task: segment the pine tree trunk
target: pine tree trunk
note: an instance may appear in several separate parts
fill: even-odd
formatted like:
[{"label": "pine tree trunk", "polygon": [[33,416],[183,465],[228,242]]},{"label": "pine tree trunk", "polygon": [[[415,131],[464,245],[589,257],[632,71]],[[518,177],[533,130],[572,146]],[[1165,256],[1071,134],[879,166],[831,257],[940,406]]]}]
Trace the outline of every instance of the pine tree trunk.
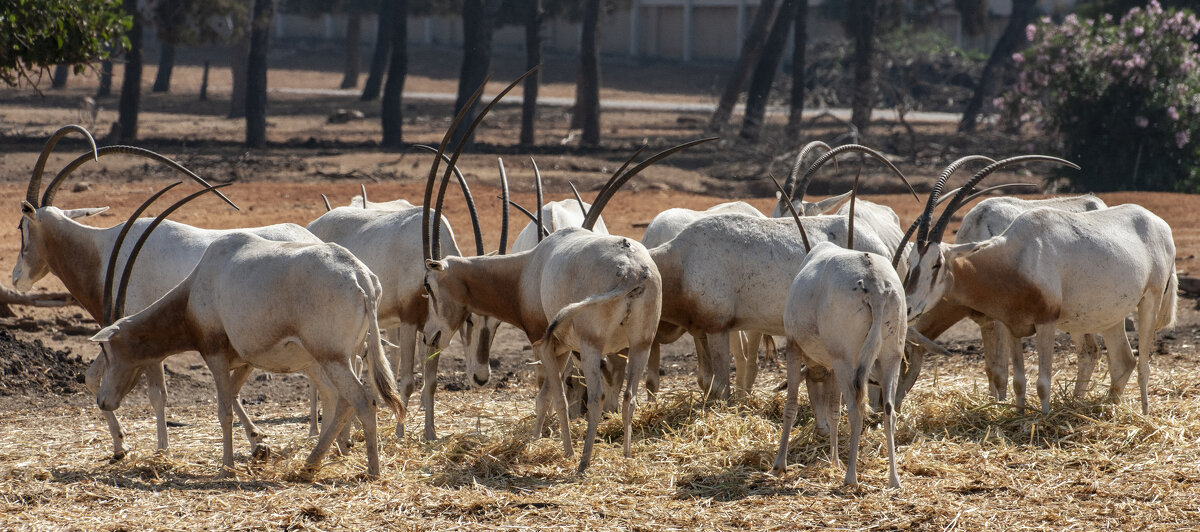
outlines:
[{"label": "pine tree trunk", "polygon": [[[526,71],[542,62],[542,17],[540,0],[526,0],[526,11],[524,15],[525,33]],[[536,143],[536,108],[541,74],[539,70],[524,81],[520,137],[519,141],[522,146],[530,146]]]},{"label": "pine tree trunk", "polygon": [[383,132],[383,147],[399,148],[403,145],[402,126],[402,94],[407,72],[407,0],[385,0],[393,5],[389,8],[391,31],[389,35],[391,39],[391,58],[381,106],[381,116]]},{"label": "pine tree trunk", "polygon": [[158,69],[156,75],[155,81],[152,87],[152,92],[169,92],[170,86],[170,81],[174,65],[176,49],[173,45],[165,42],[161,43]]},{"label": "pine tree trunk", "polygon": [[362,14],[356,10],[347,12],[347,25],[345,41],[345,54],[344,75],[340,87],[346,89],[357,87],[361,64]]},{"label": "pine tree trunk", "polygon": [[585,146],[598,146],[600,141],[600,107],[599,96],[600,70],[598,58],[599,35],[598,30],[600,0],[584,0],[581,23],[580,66],[576,107],[581,121],[582,132],[581,144]]},{"label": "pine tree trunk", "polygon": [[959,132],[974,131],[985,98],[994,92],[998,73],[1011,62],[1011,56],[1026,42],[1024,28],[1033,20],[1036,7],[1036,0],[1014,0],[1009,21],[1004,31],[994,47],[982,72],[971,98],[968,102],[958,127]]},{"label": "pine tree trunk", "polygon": [[710,134],[719,133],[728,122],[738,98],[759,58],[769,30],[778,12],[779,0],[762,0],[743,44],[741,53],[719,100],[718,106],[710,120],[707,130]]},{"label": "pine tree trunk", "polygon": [[878,14],[878,0],[851,0],[851,12],[855,14],[854,23],[854,38],[855,42],[852,105],[852,123],[860,135],[865,134],[869,126],[872,111],[874,91],[873,77],[874,41],[875,25]]},{"label": "pine tree trunk", "polygon": [[229,118],[241,118],[245,116],[245,112],[247,84],[247,72],[250,38],[249,31],[245,31],[244,35],[231,45],[230,53],[232,84]]},{"label": "pine tree trunk", "polygon": [[788,35],[792,29],[795,7],[802,0],[784,0],[772,26],[753,74],[747,94],[747,100],[742,128],[739,135],[743,139],[756,142],[760,137],[766,109],[774,79],[779,67]]},{"label": "pine tree trunk", "polygon": [[[463,33],[464,37],[463,54],[455,107],[456,114],[464,107],[471,96],[485,80],[489,72],[492,53],[492,39],[500,0],[465,0],[463,4]],[[468,147],[473,143],[473,139],[464,137],[468,124],[474,120],[477,112],[474,105],[464,116],[463,125],[452,133],[452,146],[464,141]]]},{"label": "pine tree trunk", "polygon": [[106,59],[101,62],[99,83],[96,95],[97,98],[110,96],[111,92],[113,71],[113,64],[111,59]]},{"label": "pine tree trunk", "polygon": [[118,139],[125,142],[137,140],[138,115],[140,100],[140,86],[142,75],[143,26],[138,11],[138,0],[123,0],[123,6],[126,13],[132,16],[133,22],[128,33],[129,49],[126,53],[126,61],[119,105],[118,130]]},{"label": "pine tree trunk", "polygon": [[70,69],[69,65],[61,64],[55,67],[52,78],[51,87],[53,89],[61,89],[66,87]]},{"label": "pine tree trunk", "polygon": [[391,49],[391,2],[381,1],[379,10],[376,39],[369,71],[361,97],[361,101],[371,101],[379,98],[385,72],[389,65],[389,56]]},{"label": "pine tree trunk", "polygon": [[801,133],[806,92],[806,57],[808,1],[801,1],[797,4],[794,22],[794,34],[792,62],[792,83],[790,97],[790,109],[786,133],[789,138],[797,138]]},{"label": "pine tree trunk", "polygon": [[268,69],[267,58],[269,43],[270,22],[273,14],[274,0],[254,0],[254,6],[251,27],[250,47],[247,64],[246,95],[245,117],[246,121],[246,146],[254,148],[265,147],[266,141],[267,72]]}]

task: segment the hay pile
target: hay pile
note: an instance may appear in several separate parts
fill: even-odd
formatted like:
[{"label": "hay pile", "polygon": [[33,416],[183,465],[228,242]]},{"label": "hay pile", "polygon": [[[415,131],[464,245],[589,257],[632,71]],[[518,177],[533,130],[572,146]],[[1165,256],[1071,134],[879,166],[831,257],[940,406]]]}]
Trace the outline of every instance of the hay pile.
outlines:
[{"label": "hay pile", "polygon": [[[792,438],[788,472],[782,479],[767,474],[778,442],[783,395],[765,391],[780,375],[770,374],[758,393],[731,404],[708,402],[690,390],[691,378],[673,378],[659,402],[641,407],[635,419],[633,460],[621,457],[619,418],[603,422],[592,468],[583,477],[574,476],[575,459],[564,459],[558,437],[532,439],[532,388],[439,393],[439,441],[419,441],[420,415],[410,416],[408,438],[398,443],[382,424],[384,478],[364,482],[365,454],[360,444],[341,457],[331,456],[313,484],[297,482],[295,475],[314,442],[305,437],[304,402],[255,404],[250,407],[275,453],[265,462],[252,462],[240,431],[235,429],[236,480],[215,480],[220,457],[219,430],[211,405],[172,406],[171,455],[155,456],[152,414],[145,408],[122,409],[134,450],[124,462],[107,464],[109,436],[93,410],[67,407],[50,412],[17,412],[6,416],[0,454],[0,521],[19,528],[332,528],[393,527],[442,529],[512,527],[660,530],[704,528],[1086,528],[1182,527],[1200,522],[1200,391],[1196,371],[1159,372],[1153,380],[1152,415],[1141,416],[1132,400],[1113,406],[1099,389],[1083,400],[1067,398],[1063,382],[1047,416],[993,403],[977,390],[979,375],[944,375],[920,382],[896,427],[902,491],[886,491],[886,458],[880,429],[864,433],[858,490],[840,487],[842,471],[829,466],[827,442],[813,432],[811,414],[804,402]],[[572,424],[578,457],[585,423],[579,419]],[[843,420],[841,457],[844,462],[847,428]]]}]

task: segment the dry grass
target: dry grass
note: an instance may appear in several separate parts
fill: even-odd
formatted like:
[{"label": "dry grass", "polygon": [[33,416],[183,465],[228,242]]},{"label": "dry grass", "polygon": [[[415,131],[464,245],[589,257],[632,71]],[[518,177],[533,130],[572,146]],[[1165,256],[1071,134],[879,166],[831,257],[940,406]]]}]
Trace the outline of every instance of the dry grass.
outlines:
[{"label": "dry grass", "polygon": [[[1060,391],[1048,417],[991,402],[973,389],[974,375],[940,375],[936,391],[930,378],[913,393],[897,428],[903,491],[886,491],[886,464],[880,430],[865,432],[858,490],[840,488],[841,472],[829,466],[826,441],[812,431],[811,415],[804,403],[792,439],[788,474],[781,479],[766,474],[776,450],[783,395],[764,391],[732,404],[709,402],[685,389],[689,379],[673,379],[673,391],[637,412],[632,461],[620,457],[620,420],[611,418],[602,423],[595,461],[585,477],[576,477],[556,438],[532,439],[531,388],[441,393],[439,442],[388,438],[382,448],[386,472],[380,481],[364,481],[365,457],[359,444],[343,457],[332,456],[314,483],[296,482],[294,475],[312,445],[300,416],[305,404],[266,404],[250,407],[269,434],[275,453],[269,461],[251,462],[236,431],[237,480],[214,480],[219,457],[219,431],[210,405],[173,406],[170,456],[154,455],[152,417],[143,404],[124,409],[134,453],[121,463],[107,463],[108,435],[93,408],[80,406],[6,413],[0,444],[0,524],[11,529],[76,528],[80,529],[313,528],[393,527],[427,529],[490,527],[675,529],[714,528],[1013,528],[1177,528],[1200,523],[1200,391],[1196,373],[1176,371],[1155,380],[1152,416],[1141,416],[1132,400],[1115,406],[1103,401],[1103,389],[1078,402]],[[573,423],[578,450],[584,423]]]}]

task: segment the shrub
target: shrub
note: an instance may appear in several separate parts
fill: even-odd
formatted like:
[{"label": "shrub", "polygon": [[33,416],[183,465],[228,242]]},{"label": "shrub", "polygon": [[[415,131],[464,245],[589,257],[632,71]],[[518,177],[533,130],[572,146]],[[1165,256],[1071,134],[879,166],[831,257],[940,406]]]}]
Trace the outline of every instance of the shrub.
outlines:
[{"label": "shrub", "polygon": [[1133,8],[1117,23],[1109,14],[1098,20],[1081,20],[1071,14],[1058,26],[1046,19],[1025,29],[1032,46],[1012,57],[1020,68],[1017,84],[995,102],[1007,119],[1017,125],[1032,121],[1051,135],[1052,148],[1083,167],[1081,172],[1061,172],[1074,188],[1101,191],[1124,189],[1200,191],[1200,59],[1194,39],[1200,31],[1200,20],[1190,13],[1164,9],[1154,0],[1145,8]]}]

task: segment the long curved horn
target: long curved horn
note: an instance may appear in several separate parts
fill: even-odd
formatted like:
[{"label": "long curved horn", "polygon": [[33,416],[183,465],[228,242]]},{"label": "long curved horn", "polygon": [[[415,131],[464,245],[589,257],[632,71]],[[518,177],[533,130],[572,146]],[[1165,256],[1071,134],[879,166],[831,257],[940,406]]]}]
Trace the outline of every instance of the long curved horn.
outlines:
[{"label": "long curved horn", "polygon": [[[975,161],[984,161],[990,164],[995,163],[993,159],[980,155],[970,155],[958,159],[949,164],[936,179],[927,201],[925,210],[918,220],[917,243],[923,247],[928,242],[929,228],[933,218],[933,209],[945,200],[941,197],[943,189],[950,176],[965,164]],[[954,193],[961,191],[963,187],[959,187]]]},{"label": "long curved horn", "polygon": [[38,195],[40,191],[42,175],[49,156],[60,139],[72,131],[80,133],[85,136],[91,145],[93,159],[98,161],[99,155],[95,140],[87,129],[79,125],[71,124],[60,128],[48,138],[36,163],[27,188],[26,201],[35,207],[44,206],[38,202]]},{"label": "long curved horn", "polygon": [[[966,203],[981,196],[997,190],[1014,187],[1036,187],[1037,185],[1030,183],[1012,183],[1010,184],[1002,184],[989,187],[976,192],[965,198],[963,202]],[[910,226],[902,239],[902,243],[906,244],[913,234],[918,228],[923,219],[920,215]],[[962,188],[960,187],[949,191],[939,197],[935,204],[935,208],[949,201]],[[897,266],[899,257],[899,252],[893,255],[893,267]],[[902,245],[897,251],[904,249]]]},{"label": "long curved horn", "polygon": [[[508,199],[507,204],[517,209],[520,213],[524,214],[527,218],[536,225],[537,218],[533,213],[514,200]],[[541,230],[542,236],[548,236],[549,232],[546,232],[544,228],[540,228]]]},{"label": "long curved horn", "polygon": [[121,281],[117,290],[112,316],[117,319],[124,314],[125,299],[128,285],[137,256],[154,229],[172,213],[183,205],[200,196],[211,191],[220,194],[215,189],[229,186],[233,183],[226,183],[215,185],[211,185],[202,190],[194,192],[174,203],[161,213],[149,224],[136,242],[123,269]]},{"label": "long curved horn", "polygon": [[368,201],[367,194],[364,183],[360,183],[360,187],[362,200],[362,208],[366,210]]},{"label": "long curved horn", "polygon": [[[452,168],[456,164],[473,133],[490,111],[510,92],[526,78],[541,68],[541,63],[530,69],[511,83],[495,96],[480,112],[468,127],[464,134],[448,164],[451,168],[447,168],[443,174],[437,197],[435,208],[435,215],[440,217],[444,201],[445,194]],[[435,224],[432,229],[431,253],[435,259],[440,257],[440,224]]]},{"label": "long curved horn", "polygon": [[[112,154],[123,154],[139,156],[154,160],[170,167],[182,173],[202,186],[211,187],[210,183],[179,163],[158,153],[139,147],[123,145],[115,145],[99,148],[96,153],[96,158]],[[42,197],[41,207],[52,205],[56,193],[67,177],[87,161],[93,159],[89,154],[78,157],[61,170],[48,185]],[[226,203],[240,212],[240,208],[221,192],[216,190],[217,195]]]},{"label": "long curved horn", "polygon": [[321,194],[322,200],[323,198],[324,205],[328,212],[332,210],[332,208],[329,201],[327,196],[325,194]]},{"label": "long curved horn", "polygon": [[848,223],[847,250],[853,250],[855,213],[856,209],[856,199],[860,176],[861,176],[862,164],[861,160],[855,176],[851,192]]},{"label": "long curved horn", "polygon": [[930,242],[941,242],[945,230],[953,214],[966,203],[963,198],[970,194],[975,185],[994,172],[1007,166],[1026,162],[1041,161],[1055,163],[1079,170],[1079,166],[1069,161],[1055,157],[1043,155],[1027,155],[1008,158],[995,162],[982,169],[964,184],[951,202],[943,212],[937,223],[930,232]]},{"label": "long curved horn", "polygon": [[433,188],[438,176],[438,170],[448,144],[453,133],[461,123],[466,114],[474,105],[481,95],[487,83],[491,79],[489,74],[460,110],[447,129],[440,144],[435,150],[436,156],[430,168],[423,202],[422,227],[423,251],[425,260],[434,259],[430,234],[430,226],[431,206],[433,198]]},{"label": "long curved horn", "polygon": [[146,200],[133,212],[122,226],[113,245],[105,272],[105,281],[102,294],[101,307],[101,326],[110,326],[115,319],[112,302],[113,290],[113,282],[120,251],[129,232],[138,218],[150,205],[167,192],[183,182],[178,181],[161,189],[152,195]]},{"label": "long curved horn", "polygon": [[1008,183],[991,186],[975,192],[963,199],[961,203],[966,204],[973,200],[997,190],[1008,188],[1029,187],[1037,189],[1039,185],[1032,183]]},{"label": "long curved horn", "polygon": [[806,253],[812,250],[806,231],[803,226],[799,215],[795,209],[792,200],[787,192],[774,176],[769,174],[770,178],[777,188],[794,220],[800,232]]},{"label": "long curved horn", "polygon": [[[481,231],[478,221],[478,216],[476,207],[471,196],[470,190],[465,177],[459,168],[456,164],[451,164],[450,158],[443,153],[438,153],[436,149],[430,146],[417,144],[414,147],[427,150],[439,155],[443,162],[447,163],[448,168],[452,169],[454,175],[459,183],[460,189],[467,201],[468,211],[473,223],[473,233],[475,237],[478,251],[482,245],[482,238]],[[484,254],[480,251],[479,255]]]},{"label": "long curved horn", "polygon": [[797,186],[801,192],[796,199],[802,199],[807,187],[816,171],[831,159],[842,153],[849,152],[858,152],[871,157],[881,162],[904,182],[915,199],[920,202],[919,197],[906,177],[894,164],[882,154],[875,150],[859,144],[847,144],[835,148],[821,155],[808,169]]},{"label": "long curved horn", "polygon": [[607,203],[621,186],[649,166],[684,149],[717,139],[719,137],[708,137],[687,142],[664,150],[652,156],[628,171],[619,175],[615,174],[605,189],[601,190],[593,202],[590,210],[585,218],[582,227],[588,230],[592,230]]},{"label": "long curved horn", "polygon": [[[797,176],[799,175],[803,162],[812,150],[819,148],[823,148],[826,152],[833,150],[827,143],[820,141],[811,141],[802,148],[797,155],[786,179],[784,183],[784,189],[788,191],[790,196],[796,198],[796,189],[801,188],[800,199],[802,199],[808,187],[808,182],[804,182],[803,187],[798,186]],[[834,162],[836,167],[837,162],[835,157]]]},{"label": "long curved horn", "polygon": [[542,180],[540,171],[532,155],[530,158],[535,176],[536,214],[536,223],[538,227],[538,242],[540,243],[543,234],[550,234],[546,228],[544,223],[543,204],[543,195]]},{"label": "long curved horn", "polygon": [[587,213],[587,210],[575,185],[570,181],[567,182],[572,191],[573,195],[577,202],[582,214],[586,217]]},{"label": "long curved horn", "polygon": [[510,218],[509,201],[509,187],[506,172],[502,158],[498,157],[498,163],[501,182],[501,189],[502,213],[500,239],[498,251],[498,255],[504,255],[507,251],[507,244]]}]

